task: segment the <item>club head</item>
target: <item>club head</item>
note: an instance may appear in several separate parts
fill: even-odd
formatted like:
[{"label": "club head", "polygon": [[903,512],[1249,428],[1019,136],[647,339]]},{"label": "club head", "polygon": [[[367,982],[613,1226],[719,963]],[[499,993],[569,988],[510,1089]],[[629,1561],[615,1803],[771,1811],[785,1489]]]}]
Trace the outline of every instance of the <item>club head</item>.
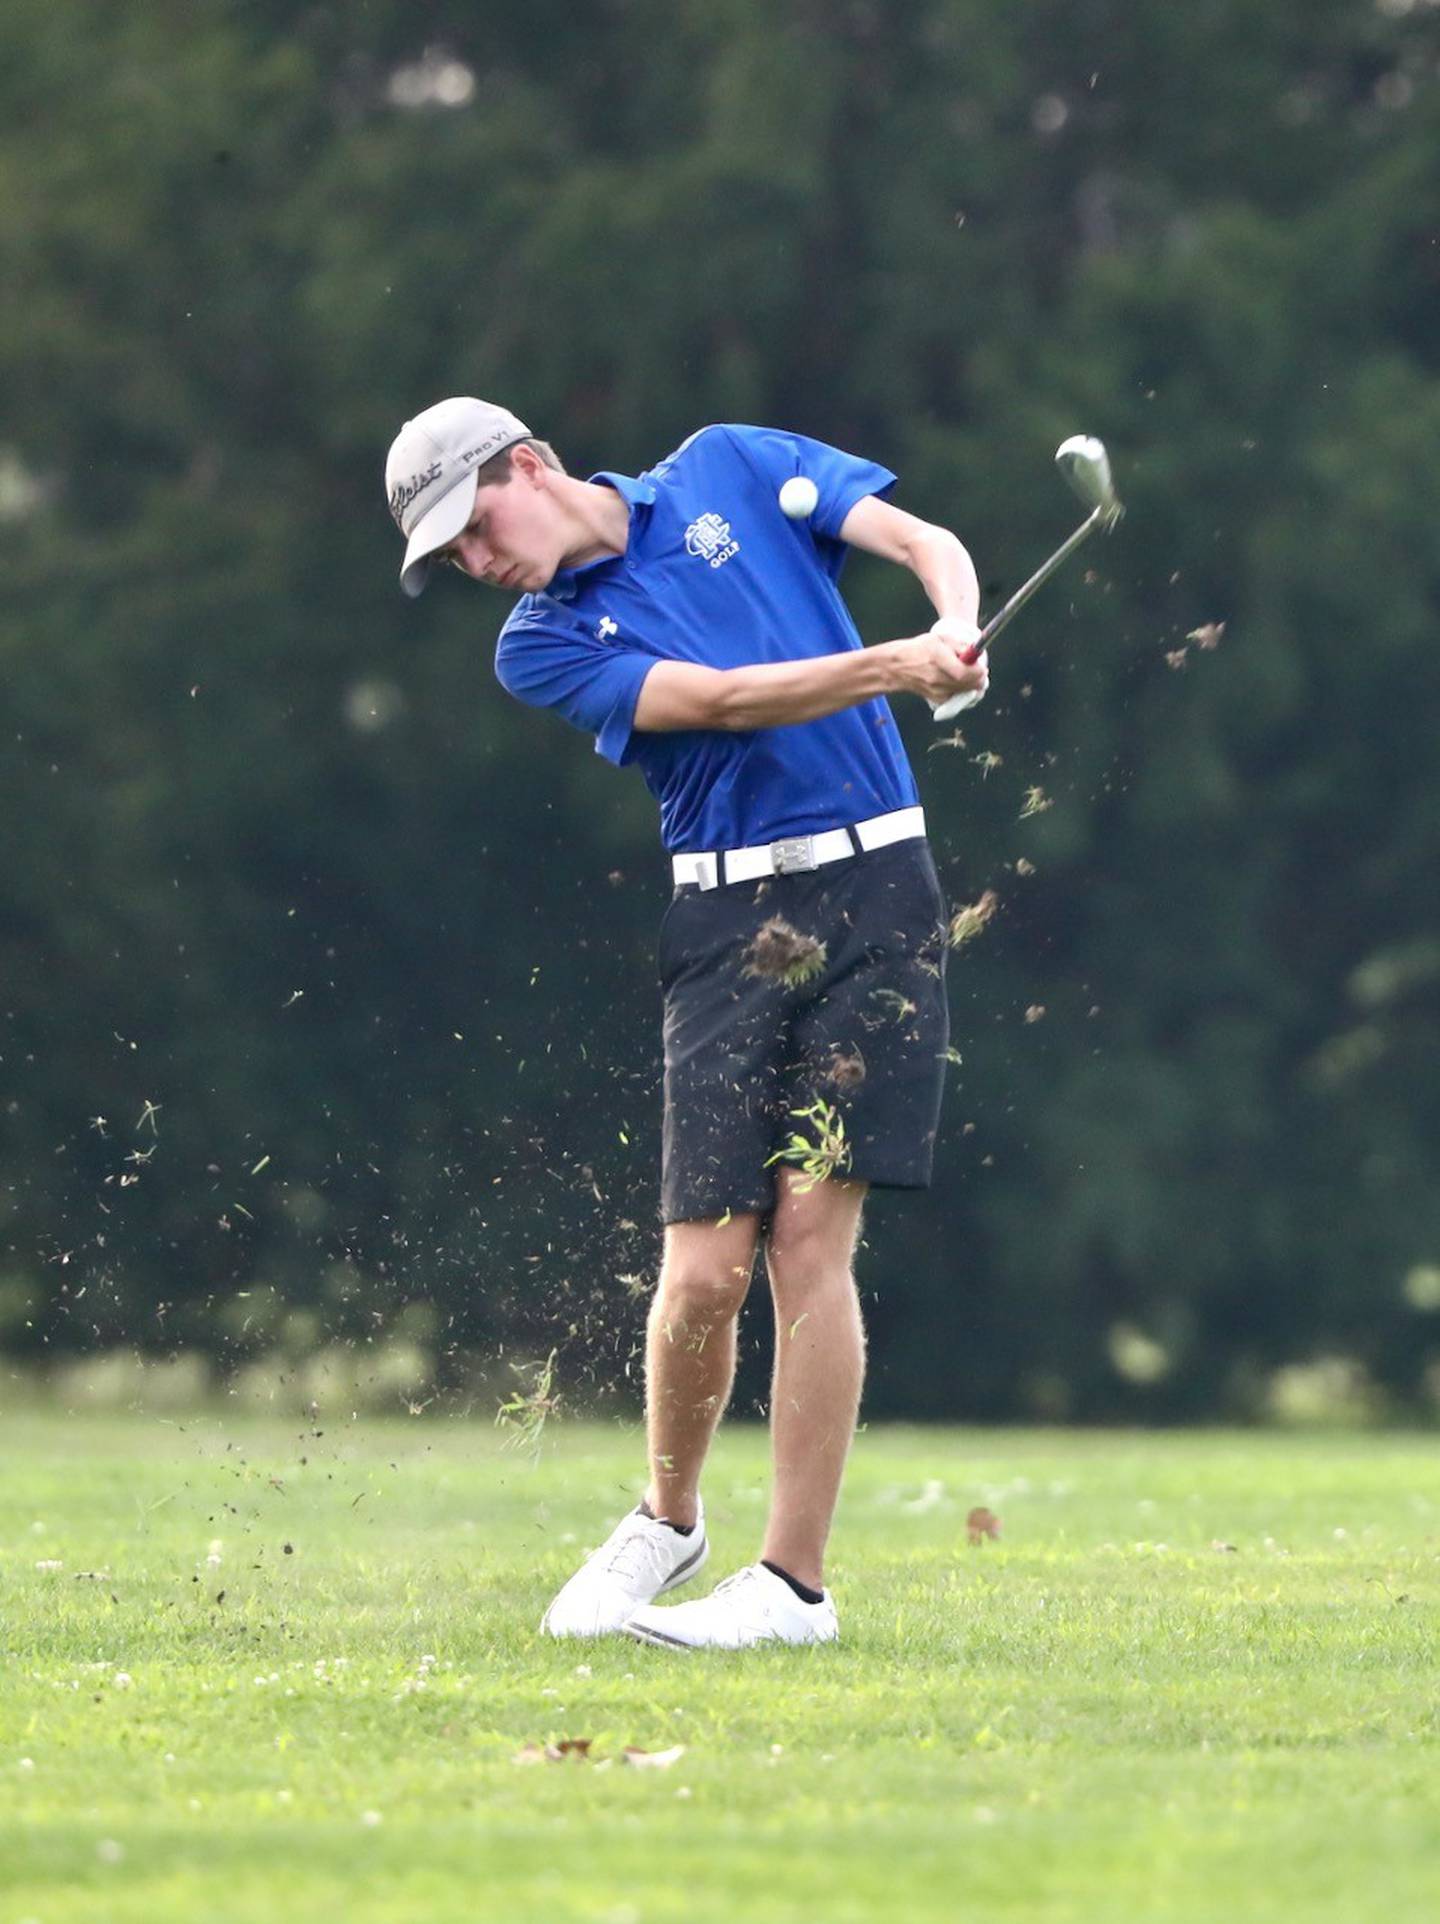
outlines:
[{"label": "club head", "polygon": [[1103,510],[1105,527],[1112,527],[1121,517],[1124,511],[1115,489],[1106,450],[1102,442],[1093,436],[1075,435],[1064,441],[1057,450],[1055,458],[1060,471],[1075,493],[1089,508]]}]

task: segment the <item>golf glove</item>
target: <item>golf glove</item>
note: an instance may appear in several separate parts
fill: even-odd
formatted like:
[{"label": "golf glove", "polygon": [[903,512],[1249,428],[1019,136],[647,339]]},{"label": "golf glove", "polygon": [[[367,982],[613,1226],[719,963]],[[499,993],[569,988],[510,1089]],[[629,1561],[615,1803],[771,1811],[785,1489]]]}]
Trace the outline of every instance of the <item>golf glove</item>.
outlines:
[{"label": "golf glove", "polygon": [[[951,642],[962,651],[974,643],[980,631],[974,624],[957,617],[941,617],[932,624],[929,632]],[[985,679],[978,688],[954,695],[934,709],[935,720],[947,719],[978,704],[988,691],[988,656],[982,658],[986,671]]]}]

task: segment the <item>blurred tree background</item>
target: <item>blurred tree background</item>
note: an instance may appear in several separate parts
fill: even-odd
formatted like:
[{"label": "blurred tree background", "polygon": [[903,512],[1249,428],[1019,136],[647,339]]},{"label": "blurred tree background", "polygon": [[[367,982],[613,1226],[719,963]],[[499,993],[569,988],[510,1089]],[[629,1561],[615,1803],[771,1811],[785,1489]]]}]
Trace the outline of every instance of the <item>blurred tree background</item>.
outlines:
[{"label": "blurred tree background", "polygon": [[[1434,505],[1440,493],[1440,10],[1433,0],[1032,0],[800,0],[392,1],[9,0],[0,19],[0,687],[0,1119],[0,1349],[21,1366],[116,1345],[302,1364],[325,1344],[426,1358],[393,1386],[461,1384],[484,1359],[551,1349],[571,1399],[629,1408],[656,1236],[659,1046],[651,945],[667,885],[649,796],[557,721],[509,703],[490,674],[502,603],[453,580],[406,604],[380,474],[399,421],[447,392],[501,397],[557,444],[573,471],[644,468],[705,420],[761,420],[819,435],[897,468],[900,503],[962,534],[995,605],[1074,521],[1050,456],[1077,429],[1106,438],[1131,515],[1007,636],[991,697],[952,742],[915,702],[897,703],[954,903],[996,889],[1000,914],[951,961],[957,1068],[935,1191],[872,1205],[864,1267],[876,1416],[1181,1420],[1303,1409],[1316,1384],[1356,1412],[1432,1413],[1440,1400],[1440,797]],[[857,557],[846,584],[868,638],[915,632],[927,615],[912,581]],[[764,1400],[764,1357],[749,1361],[737,1407]]]}]

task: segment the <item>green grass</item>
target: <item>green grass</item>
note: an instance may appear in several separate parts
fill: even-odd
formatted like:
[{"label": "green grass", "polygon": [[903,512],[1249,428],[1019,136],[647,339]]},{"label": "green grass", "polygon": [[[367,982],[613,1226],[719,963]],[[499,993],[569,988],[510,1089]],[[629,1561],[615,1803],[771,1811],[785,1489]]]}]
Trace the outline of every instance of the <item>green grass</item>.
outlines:
[{"label": "green grass", "polygon": [[[599,1924],[848,1924],[849,1920],[1242,1921],[1431,1924],[1440,1911],[1440,1560],[1437,1452],[1426,1438],[870,1431],[859,1438],[833,1547],[840,1647],[697,1657],[620,1643],[544,1644],[534,1630],[547,1596],[632,1499],[638,1438],[600,1427],[549,1431],[538,1464],[504,1450],[492,1429],[427,1413],[393,1422],[12,1415],[0,1422],[6,1481],[0,1503],[0,1924],[216,1924],[276,1918],[366,1924],[494,1918]],[[767,1480],[764,1436],[740,1429],[724,1436],[706,1484],[717,1576],[755,1555]],[[597,1753],[685,1744],[674,1768],[515,1763],[523,1744],[589,1736]],[[1001,1541],[969,1547],[965,1512],[984,1502],[1002,1517]]]}]

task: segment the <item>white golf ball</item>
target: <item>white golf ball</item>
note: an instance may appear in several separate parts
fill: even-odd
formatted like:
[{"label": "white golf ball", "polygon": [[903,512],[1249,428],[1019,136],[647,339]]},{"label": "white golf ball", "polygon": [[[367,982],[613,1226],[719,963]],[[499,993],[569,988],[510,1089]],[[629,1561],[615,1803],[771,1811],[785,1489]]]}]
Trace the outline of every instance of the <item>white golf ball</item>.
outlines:
[{"label": "white golf ball", "polygon": [[818,504],[818,490],[813,480],[804,476],[794,476],[786,481],[779,490],[779,505],[783,513],[791,519],[803,519],[811,515]]}]

